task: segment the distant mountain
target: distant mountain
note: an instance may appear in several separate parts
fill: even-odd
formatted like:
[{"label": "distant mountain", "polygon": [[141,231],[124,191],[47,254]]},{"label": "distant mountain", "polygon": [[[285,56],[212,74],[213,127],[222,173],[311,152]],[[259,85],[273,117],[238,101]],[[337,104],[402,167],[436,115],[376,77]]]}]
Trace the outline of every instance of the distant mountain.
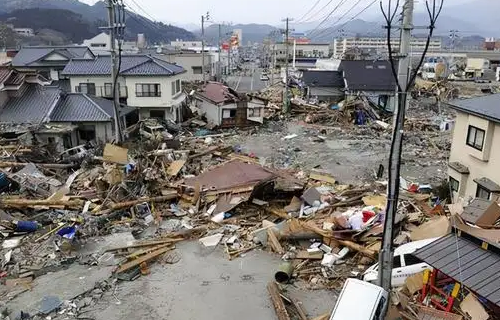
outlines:
[{"label": "distant mountain", "polygon": [[[228,33],[232,33],[233,29],[242,29],[242,44],[245,45],[249,42],[262,42],[265,38],[269,37],[272,32],[279,30],[278,28],[270,25],[264,24],[237,24],[230,26],[222,26],[221,29],[222,38],[226,40],[229,36]],[[219,33],[219,29],[218,25],[213,24],[205,28],[205,37],[206,41],[213,44],[217,44],[218,40]],[[201,31],[200,30],[196,31],[197,36],[201,36]]]},{"label": "distant mountain", "polygon": [[462,35],[469,35],[474,32],[480,31],[482,36],[491,37],[500,37],[500,31],[498,19],[498,14],[500,11],[500,1],[490,0],[474,0],[467,3],[447,7],[443,12],[444,15],[461,20],[467,23],[467,25],[458,25],[453,28],[462,32]]},{"label": "distant mountain", "polygon": [[[89,5],[75,0],[0,0],[0,11],[7,12],[1,15],[5,19],[9,19],[14,22],[16,17],[20,22],[13,23],[19,27],[29,27],[37,30],[41,27],[58,31],[58,17],[52,20],[37,16],[32,20],[23,18],[29,15],[33,12],[23,10],[42,9],[48,10],[50,16],[54,17],[55,12],[50,10],[66,10],[73,13],[70,17],[77,20],[79,24],[77,26],[79,30],[72,30],[76,27],[71,23],[67,24],[62,32],[74,42],[80,42],[81,38],[82,30],[86,28],[80,24],[87,24],[87,30],[92,31],[91,37],[101,31],[96,26],[106,26],[108,17],[106,5],[102,0],[93,5]],[[126,27],[126,36],[127,40],[136,39],[138,33],[144,33],[147,39],[150,43],[174,40],[180,38],[187,40],[191,40],[195,39],[195,35],[184,29],[161,23],[156,23],[142,16],[131,12],[127,12]],[[36,22],[40,18],[43,22]],[[77,38],[72,38],[75,33]]]}]

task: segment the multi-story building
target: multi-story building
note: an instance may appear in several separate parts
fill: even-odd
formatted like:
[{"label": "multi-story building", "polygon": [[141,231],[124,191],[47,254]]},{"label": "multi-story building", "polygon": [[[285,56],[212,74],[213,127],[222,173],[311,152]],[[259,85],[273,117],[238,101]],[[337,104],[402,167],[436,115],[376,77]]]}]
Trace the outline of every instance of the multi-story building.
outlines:
[{"label": "multi-story building", "polygon": [[[383,37],[376,38],[368,37],[357,38],[353,37],[352,38],[334,39],[333,48],[333,56],[340,59],[344,53],[354,48],[357,48],[363,50],[374,50],[382,52],[387,52],[388,45],[387,42],[387,38]],[[412,51],[420,52],[424,50],[427,38],[412,38],[411,45]],[[432,38],[429,44],[429,51],[438,51],[442,49],[442,41],[438,38]],[[398,51],[400,41],[398,37],[391,40],[391,44],[394,51]]]},{"label": "multi-story building", "polygon": [[[294,55],[294,46],[295,48],[295,60],[307,59],[311,59],[326,58],[330,56],[330,44],[314,43],[297,43],[294,45],[293,43],[289,43],[288,48],[288,58],[290,62]],[[271,47],[274,48],[276,60],[278,64],[282,64],[286,59],[286,43],[277,43]]]},{"label": "multi-story building", "polygon": [[200,41],[187,41],[176,39],[175,41],[171,41],[171,43],[170,45],[176,49],[186,49],[196,47],[202,47],[202,42]]},{"label": "multi-story building", "polygon": [[[161,54],[153,55],[155,57],[182,67],[187,71],[183,76],[183,81],[203,81],[202,66],[202,59],[203,61],[202,53],[192,52],[187,51],[183,52],[173,52],[165,54]],[[206,81],[211,76],[215,75],[216,63],[214,55],[211,53],[207,53],[205,56],[205,61]]]},{"label": "multi-story building", "polygon": [[[95,55],[110,55],[111,49],[111,39],[109,33],[103,32],[92,38],[84,40],[82,45],[89,48]],[[139,49],[135,41],[124,41],[121,45],[121,49],[123,53],[138,53]],[[118,48],[119,44],[118,40],[115,40],[115,47]]]},{"label": "multi-story building", "polygon": [[[182,81],[186,72],[183,67],[146,55],[123,55],[118,80],[120,100],[129,106],[137,108],[141,119],[150,117],[176,120],[180,119],[180,106],[185,102],[186,96],[182,90]],[[113,85],[111,77],[111,58],[104,56],[99,56],[91,60],[74,59],[70,61],[63,71],[63,75],[69,77],[72,92],[79,92],[106,98],[113,98]]]},{"label": "multi-story building", "polygon": [[450,107],[456,110],[457,114],[453,131],[453,137],[449,161],[449,177],[450,187],[453,192],[454,200],[461,198],[469,200],[477,197],[488,200],[496,200],[500,194],[500,147],[500,112],[498,108],[500,104],[500,94],[494,94],[485,96],[449,102]]}]

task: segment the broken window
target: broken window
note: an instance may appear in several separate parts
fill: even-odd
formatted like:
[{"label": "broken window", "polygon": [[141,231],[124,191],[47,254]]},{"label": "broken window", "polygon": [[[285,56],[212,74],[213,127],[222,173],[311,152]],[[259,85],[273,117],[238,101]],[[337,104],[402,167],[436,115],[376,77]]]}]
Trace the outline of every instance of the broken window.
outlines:
[{"label": "broken window", "polygon": [[232,118],[236,117],[236,110],[234,109],[224,109],[223,112],[223,118]]},{"label": "broken window", "polygon": [[459,181],[453,178],[454,177],[449,177],[449,181],[450,189],[455,192],[458,192],[459,190]]},{"label": "broken window", "polygon": [[481,151],[483,150],[484,139],[485,135],[485,131],[476,127],[472,126],[469,125],[467,139],[466,144],[469,146]]},{"label": "broken window", "polygon": [[200,66],[194,66],[192,67],[193,71],[193,74],[202,74],[202,67]]},{"label": "broken window", "polygon": [[137,83],[136,86],[136,96],[139,97],[161,97],[160,84],[145,84]]},{"label": "broken window", "polygon": [[248,116],[251,117],[260,117],[261,115],[261,109],[259,108],[249,108],[248,111]]},{"label": "broken window", "polygon": [[165,119],[165,111],[163,110],[150,110],[150,118],[154,118]]},{"label": "broken window", "polygon": [[484,199],[489,201],[491,194],[490,190],[486,189],[486,188],[479,185],[477,186],[476,197],[478,198]]},{"label": "broken window", "polygon": [[96,135],[95,126],[93,125],[85,125],[78,128],[78,133],[80,141],[95,141],[96,139]]}]

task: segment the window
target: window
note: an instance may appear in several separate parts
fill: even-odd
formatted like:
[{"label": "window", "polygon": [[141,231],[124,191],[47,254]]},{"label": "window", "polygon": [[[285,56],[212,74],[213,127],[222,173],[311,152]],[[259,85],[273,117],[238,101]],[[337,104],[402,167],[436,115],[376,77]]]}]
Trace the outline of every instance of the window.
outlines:
[{"label": "window", "polygon": [[106,44],[104,43],[91,43],[91,45],[90,46],[94,48],[100,48],[98,47],[102,48],[106,47]]},{"label": "window", "polygon": [[392,268],[394,269],[396,268],[400,268],[401,266],[401,256],[397,255],[399,256],[394,256],[393,259],[393,264]]},{"label": "window", "polygon": [[48,140],[48,144],[55,144],[55,137],[48,137],[47,142]]},{"label": "window", "polygon": [[449,181],[450,189],[455,192],[458,192],[459,190],[459,181],[453,178],[454,177],[449,177]]},{"label": "window", "polygon": [[193,74],[202,74],[202,67],[200,66],[194,66],[192,67],[193,71]]},{"label": "window", "polygon": [[482,151],[484,142],[485,131],[476,127],[472,126],[469,126],[468,131],[467,140],[466,144],[480,151]]},{"label": "window", "polygon": [[236,115],[236,110],[234,109],[223,109],[223,116],[221,117],[226,118],[234,118]]},{"label": "window", "polygon": [[160,84],[142,84],[138,83],[137,85],[136,83],[136,96],[139,97],[161,97]]},{"label": "window", "polygon": [[181,82],[179,78],[175,83],[176,83],[176,93],[179,93],[181,90]]},{"label": "window", "polygon": [[95,83],[80,83],[79,86],[79,92],[87,94],[95,95],[96,92]]},{"label": "window", "polygon": [[380,300],[377,306],[377,308],[375,312],[375,320],[382,320],[382,313],[385,307],[386,299],[385,297],[381,296]]},{"label": "window", "polygon": [[260,117],[261,115],[261,109],[259,108],[248,108],[248,116],[251,117]]},{"label": "window", "polygon": [[104,92],[105,90],[104,95],[107,97],[112,96],[113,94],[113,87],[112,83],[105,83],[104,86]]},{"label": "window", "polygon": [[476,196],[477,198],[486,199],[484,200],[489,200],[490,198],[491,192],[487,189],[479,185],[477,187]]},{"label": "window", "polygon": [[150,110],[150,118],[154,118],[165,119],[165,111],[163,110]]},{"label": "window", "polygon": [[78,131],[80,139],[80,141],[91,141],[96,139],[96,137],[95,126],[91,125],[84,125],[79,128]]},{"label": "window", "polygon": [[405,266],[409,266],[411,265],[418,264],[422,263],[422,261],[413,255],[411,254],[405,254],[404,257],[405,262]]}]

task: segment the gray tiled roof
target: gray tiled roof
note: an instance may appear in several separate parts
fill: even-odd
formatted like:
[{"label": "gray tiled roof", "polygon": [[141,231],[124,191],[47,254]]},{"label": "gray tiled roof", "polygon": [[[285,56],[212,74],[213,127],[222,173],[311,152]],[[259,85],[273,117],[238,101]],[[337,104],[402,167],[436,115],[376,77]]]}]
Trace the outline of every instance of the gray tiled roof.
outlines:
[{"label": "gray tiled roof", "polygon": [[448,102],[448,104],[450,107],[458,110],[464,112],[485,118],[492,121],[500,123],[500,94],[492,94],[479,97],[466,99],[459,99]]},{"label": "gray tiled roof", "polygon": [[0,112],[0,123],[11,123],[15,124],[28,123],[41,123],[54,105],[59,95],[59,89],[56,87],[45,87],[33,84],[27,86],[24,92],[20,92],[19,97],[11,98]]},{"label": "gray tiled roof", "polygon": [[[162,75],[169,76],[185,72],[184,68],[147,55],[123,55],[121,65],[120,74],[125,75],[137,75],[141,76],[154,75]],[[63,75],[109,75],[111,72],[111,58],[108,56],[99,56],[92,60],[73,59],[68,63],[62,72]]]},{"label": "gray tiled roof", "polygon": [[457,281],[461,282],[465,286],[500,307],[500,274],[497,269],[500,264],[500,256],[492,250],[485,250],[481,248],[480,241],[473,242],[451,233],[416,251],[413,255]]},{"label": "gray tiled roof", "polygon": [[88,51],[91,54],[90,50],[86,47],[80,46],[70,46],[44,47],[40,47],[23,47],[16,55],[12,61],[12,66],[17,67],[38,66],[42,66],[48,64],[53,65],[55,64],[60,65],[64,65],[67,61],[52,61],[40,62],[40,60],[52,53],[57,53],[65,57],[69,60],[73,58],[83,58]]},{"label": "gray tiled roof", "polygon": [[85,94],[77,93],[63,95],[50,116],[50,121],[57,122],[106,122],[113,118],[114,111],[113,110],[113,102],[109,100],[89,96]]},{"label": "gray tiled roof", "polygon": [[344,80],[341,72],[337,71],[323,70],[303,70],[303,76],[302,80],[307,86],[314,87],[325,87],[344,88]]},{"label": "gray tiled roof", "polygon": [[[340,65],[339,70],[344,72],[344,76],[349,90],[374,91],[396,91],[396,82],[392,71],[390,62],[381,60],[342,60]],[[397,70],[397,62],[395,62],[396,72]]]}]

